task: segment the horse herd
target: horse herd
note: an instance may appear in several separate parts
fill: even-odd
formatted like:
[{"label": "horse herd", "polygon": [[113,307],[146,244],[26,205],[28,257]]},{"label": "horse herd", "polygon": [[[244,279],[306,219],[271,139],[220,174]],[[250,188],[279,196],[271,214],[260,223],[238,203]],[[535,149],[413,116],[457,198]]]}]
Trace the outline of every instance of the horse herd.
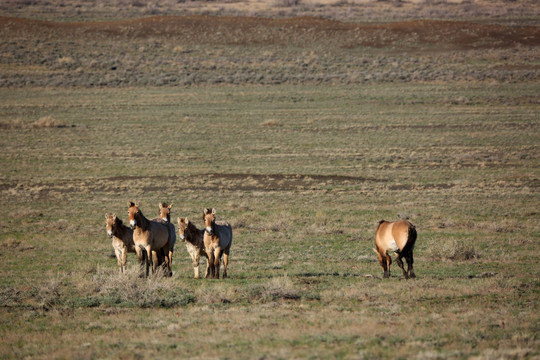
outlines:
[{"label": "horse herd", "polygon": [[[172,261],[176,239],[176,230],[170,219],[172,204],[159,203],[159,216],[152,219],[145,218],[137,203],[128,202],[129,226],[125,225],[114,213],[105,213],[107,235],[111,238],[120,271],[126,271],[127,253],[136,253],[142,268],[146,267],[145,275],[149,275],[150,267],[154,273],[159,267],[163,268],[168,276],[172,276]],[[207,258],[207,264],[205,278],[219,278],[221,263],[223,258],[223,278],[227,278],[227,269],[230,250],[232,242],[232,228],[229,223],[222,221],[216,221],[216,211],[212,208],[204,208],[203,213],[204,229],[198,229],[189,219],[182,217],[178,217],[178,236],[184,242],[192,260],[195,278],[199,278],[199,264],[201,256]],[[384,278],[390,278],[391,252],[396,253],[395,259],[406,279],[415,277],[413,266],[413,251],[417,235],[416,229],[409,221],[401,220],[392,222],[381,220],[375,234],[375,250],[379,262],[384,272]],[[402,259],[406,258],[407,266],[406,271]]]}]

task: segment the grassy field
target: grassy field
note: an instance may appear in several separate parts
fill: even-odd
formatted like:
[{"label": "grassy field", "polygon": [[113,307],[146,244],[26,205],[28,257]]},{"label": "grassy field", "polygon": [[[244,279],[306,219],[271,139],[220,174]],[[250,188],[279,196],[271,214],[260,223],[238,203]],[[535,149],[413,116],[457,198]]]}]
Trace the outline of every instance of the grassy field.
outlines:
[{"label": "grassy field", "polygon": [[[236,1],[212,2],[190,1],[86,1],[40,2],[8,0],[0,8],[0,358],[132,359],[151,358],[249,359],[332,358],[355,359],[525,359],[540,358],[538,254],[540,250],[540,81],[538,9],[536,2],[426,1],[284,1],[266,2]],[[182,241],[176,243],[172,277],[139,278],[136,256],[128,254],[128,273],[120,275],[105,228],[105,213],[113,212],[126,221],[128,201],[137,201],[147,217],[157,216],[159,202],[174,202],[171,217],[186,216],[200,228],[203,207],[216,207],[218,219],[231,222],[234,234],[227,280],[194,279],[191,261]],[[377,221],[408,218],[418,229],[415,257],[416,280],[404,281],[394,262],[391,279],[384,279],[373,248]],[[325,17],[288,19],[296,15]],[[457,15],[461,21],[439,21]]]},{"label": "grassy field", "polygon": [[[130,358],[157,356],[214,358],[291,357],[393,358],[482,357],[522,358],[539,356],[537,255],[539,234],[538,104],[519,100],[538,90],[537,84],[465,85],[406,85],[394,86],[257,86],[176,88],[1,90],[1,117],[13,126],[2,129],[2,206],[1,357]],[[186,216],[200,226],[203,206],[216,207],[219,218],[232,222],[234,233],[229,280],[194,280],[189,257],[181,241],[176,248],[173,278],[138,279],[134,255],[129,257],[130,272],[120,277],[104,227],[104,214],[110,210],[125,220],[128,200],[138,200],[144,213],[156,215],[158,201],[174,201],[173,217]],[[402,281],[394,263],[392,279],[385,281],[372,249],[377,220],[409,217],[418,229],[415,281]]]}]

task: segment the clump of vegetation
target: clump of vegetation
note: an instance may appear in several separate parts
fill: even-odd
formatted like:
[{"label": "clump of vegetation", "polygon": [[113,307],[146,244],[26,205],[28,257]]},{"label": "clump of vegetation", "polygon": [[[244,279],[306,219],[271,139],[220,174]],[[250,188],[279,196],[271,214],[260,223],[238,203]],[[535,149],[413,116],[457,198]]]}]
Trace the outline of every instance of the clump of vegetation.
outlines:
[{"label": "clump of vegetation", "polygon": [[476,259],[480,257],[479,253],[473,244],[464,240],[460,240],[452,239],[436,246],[430,247],[429,251],[434,258],[455,261],[463,261],[472,260]]},{"label": "clump of vegetation", "polygon": [[66,125],[62,123],[50,116],[46,116],[40,118],[31,124],[30,125],[31,128],[39,129],[42,128],[55,128],[66,127]]}]

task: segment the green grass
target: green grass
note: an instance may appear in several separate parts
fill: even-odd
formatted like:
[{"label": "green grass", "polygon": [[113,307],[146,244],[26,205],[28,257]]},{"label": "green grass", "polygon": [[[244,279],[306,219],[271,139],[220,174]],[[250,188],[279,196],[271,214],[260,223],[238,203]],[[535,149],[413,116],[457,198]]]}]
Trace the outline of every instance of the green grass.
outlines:
[{"label": "green grass", "polygon": [[[537,258],[539,233],[538,214],[539,142],[538,103],[517,101],[539,91],[537,83],[515,83],[486,88],[477,84],[407,84],[352,86],[231,86],[176,88],[80,89],[0,89],[0,120],[18,125],[1,128],[0,251],[2,274],[0,282],[0,358],[135,358],[140,357],[269,358],[466,358],[522,358],[539,356]],[[126,220],[129,200],[139,201],[146,216],[156,216],[159,201],[173,201],[172,217],[186,216],[200,227],[203,207],[215,206],[219,218],[232,223],[234,235],[228,280],[194,280],[191,262],[182,242],[176,244],[172,278],[138,278],[135,256],[128,254],[128,274],[119,275],[102,217],[109,211]],[[394,262],[390,279],[382,281],[382,271],[372,250],[375,227],[380,219],[396,220],[399,214],[410,218],[420,233],[415,251],[416,281],[404,281]],[[66,126],[27,127],[44,116]],[[465,104],[450,99],[471,99]]]}]

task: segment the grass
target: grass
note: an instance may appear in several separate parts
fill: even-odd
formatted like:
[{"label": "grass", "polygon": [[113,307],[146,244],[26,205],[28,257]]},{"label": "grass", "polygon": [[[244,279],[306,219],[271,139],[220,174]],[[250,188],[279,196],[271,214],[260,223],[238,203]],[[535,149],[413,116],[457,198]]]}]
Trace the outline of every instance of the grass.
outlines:
[{"label": "grass", "polygon": [[[432,358],[524,359],[540,357],[537,263],[539,231],[539,135],[537,6],[536,2],[399,2],[319,1],[227,2],[64,1],[60,3],[11,0],[0,5],[2,15],[61,21],[54,25],[0,18],[0,169],[0,359],[43,358]],[[193,279],[193,266],[182,242],[178,240],[173,261],[173,277],[140,278],[135,255],[129,254],[127,273],[119,274],[102,214],[112,211],[126,221],[127,201],[137,201],[147,216],[157,216],[158,202],[174,202],[172,217],[185,216],[201,228],[201,210],[215,206],[218,218],[231,222],[234,234],[227,280]],[[378,220],[406,218],[415,224],[419,235],[415,250],[416,281],[404,281],[394,261],[391,279],[384,280],[372,249]],[[139,19],[140,15],[247,15],[261,18],[187,17]],[[468,22],[365,23],[383,21],[449,18]],[[335,23],[312,18],[284,19],[296,15],[308,15],[343,21]]]},{"label": "grass", "polygon": [[[0,286],[0,356],[4,358],[97,357],[234,357],[443,358],[481,357],[523,358],[538,356],[538,284],[534,256],[538,249],[538,105],[512,101],[539,90],[534,82],[494,86],[488,92],[478,84],[417,84],[353,86],[213,86],[182,88],[0,90],[0,116],[7,124],[20,118],[21,126],[2,127],[1,244],[3,264]],[[177,244],[171,277],[138,278],[135,256],[128,256],[128,273],[120,276],[104,228],[103,213],[113,211],[125,220],[127,200],[139,201],[146,215],[155,215],[159,201],[174,201],[173,218],[185,215],[201,227],[200,214],[205,206],[215,207],[219,218],[232,222],[234,233],[228,280],[194,280],[191,263],[182,243]],[[420,232],[415,253],[416,281],[403,281],[395,263],[392,267],[392,278],[384,282],[372,248],[377,220],[398,218],[408,216]],[[29,126],[44,117],[67,126]],[[472,99],[465,104],[446,100],[462,96]]]}]

